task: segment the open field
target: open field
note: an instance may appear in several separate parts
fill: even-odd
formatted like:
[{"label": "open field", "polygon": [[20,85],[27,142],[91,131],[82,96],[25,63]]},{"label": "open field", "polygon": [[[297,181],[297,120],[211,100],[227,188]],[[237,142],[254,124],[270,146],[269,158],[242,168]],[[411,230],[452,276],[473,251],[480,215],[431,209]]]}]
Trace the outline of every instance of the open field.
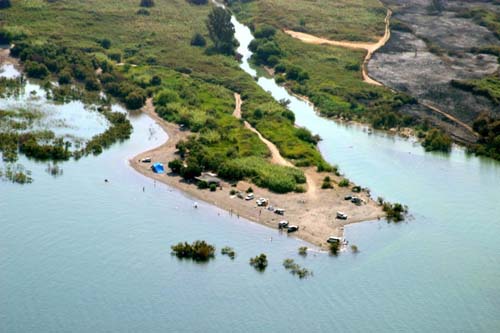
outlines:
[{"label": "open field", "polygon": [[356,41],[376,41],[385,31],[384,18],[386,14],[386,10],[378,0],[348,0],[330,1],[326,0],[304,1],[272,0],[257,0],[246,2],[234,2],[232,9],[236,12],[243,23],[250,23],[256,25],[267,24],[286,29],[304,32],[329,39]]}]

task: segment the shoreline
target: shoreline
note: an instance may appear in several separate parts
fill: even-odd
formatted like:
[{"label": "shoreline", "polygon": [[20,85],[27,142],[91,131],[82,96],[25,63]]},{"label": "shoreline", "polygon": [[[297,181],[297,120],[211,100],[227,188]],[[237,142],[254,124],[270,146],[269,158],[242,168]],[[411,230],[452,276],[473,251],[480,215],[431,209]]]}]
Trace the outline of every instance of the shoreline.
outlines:
[{"label": "shoreline", "polygon": [[[168,162],[178,157],[175,146],[178,141],[187,138],[191,133],[187,131],[181,131],[176,124],[169,123],[159,117],[155,112],[150,98],[142,111],[154,120],[168,135],[167,141],[156,148],[140,153],[129,160],[130,166],[142,175],[176,188],[196,199],[213,205],[228,212],[228,213],[277,230],[277,223],[282,220],[288,220],[291,225],[299,225],[299,231],[290,235],[324,249],[328,247],[326,241],[330,236],[343,237],[345,225],[378,220],[384,216],[380,206],[372,200],[366,191],[355,194],[366,202],[360,206],[355,205],[348,201],[344,200],[344,196],[352,194],[350,187],[342,188],[337,185],[342,177],[333,176],[329,173],[319,173],[313,168],[302,168],[307,177],[313,184],[314,190],[301,193],[276,194],[245,181],[238,182],[237,186],[233,187],[228,182],[222,181],[221,188],[214,192],[198,189],[195,184],[186,182],[179,176],[168,173],[162,174],[156,174],[152,172],[150,163],[141,163],[140,160],[146,157],[151,157],[153,162],[160,162],[167,166]],[[255,198],[263,197],[268,199],[272,206],[287,209],[284,216],[278,215],[268,210],[264,207],[258,207],[254,200],[247,201],[230,194],[231,189],[244,192],[251,186],[254,190]],[[331,177],[335,188],[326,190],[320,189],[322,180],[327,174]],[[336,219],[336,211],[342,211],[349,216],[348,220],[342,220]]]}]

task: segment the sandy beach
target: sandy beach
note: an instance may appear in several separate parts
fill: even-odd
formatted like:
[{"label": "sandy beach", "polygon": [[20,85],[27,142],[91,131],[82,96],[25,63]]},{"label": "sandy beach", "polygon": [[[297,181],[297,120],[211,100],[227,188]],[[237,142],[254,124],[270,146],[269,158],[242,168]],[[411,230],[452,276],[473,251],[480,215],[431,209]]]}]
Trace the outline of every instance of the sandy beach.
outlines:
[{"label": "sandy beach", "polygon": [[[158,147],[140,154],[130,160],[130,165],[141,174],[178,189],[193,197],[193,201],[200,200],[214,205],[226,211],[236,218],[243,218],[277,229],[278,221],[287,220],[290,224],[299,226],[299,231],[289,235],[305,240],[310,243],[323,248],[327,246],[326,240],[331,236],[343,237],[344,225],[366,221],[375,220],[384,216],[380,206],[370,198],[368,193],[364,192],[355,194],[365,201],[359,206],[344,200],[344,196],[352,194],[351,189],[352,185],[346,188],[340,188],[337,184],[342,178],[329,173],[319,173],[313,168],[303,168],[307,178],[307,191],[303,193],[276,194],[245,181],[238,182],[237,187],[232,187],[228,182],[222,182],[222,188],[213,193],[208,190],[199,190],[194,183],[187,183],[179,176],[170,174],[167,166],[168,162],[178,157],[175,146],[178,141],[187,138],[191,133],[187,131],[181,131],[178,125],[166,122],[155,113],[151,98],[142,110],[156,121],[169,136],[167,142]],[[284,216],[278,215],[264,207],[258,207],[254,199],[247,201],[230,194],[231,190],[235,190],[245,192],[249,187],[253,188],[256,199],[262,197],[267,198],[271,206],[286,209]],[[164,164],[166,169],[166,174],[156,174],[151,169],[151,164],[139,162],[146,157],[151,157],[153,162],[160,162]],[[335,189],[321,189],[323,178],[328,175],[331,179]],[[335,219],[338,210],[349,215],[347,220]],[[276,156],[276,150],[271,149],[274,162],[283,158]],[[237,99],[236,108],[241,107],[241,103]],[[234,116],[239,115],[239,110],[235,110]]]}]

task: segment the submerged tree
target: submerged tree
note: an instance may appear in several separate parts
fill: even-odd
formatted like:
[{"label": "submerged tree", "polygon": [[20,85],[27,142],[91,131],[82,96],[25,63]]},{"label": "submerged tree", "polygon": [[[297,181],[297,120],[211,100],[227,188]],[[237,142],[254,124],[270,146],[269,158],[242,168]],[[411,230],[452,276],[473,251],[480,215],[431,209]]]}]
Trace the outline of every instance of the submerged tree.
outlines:
[{"label": "submerged tree", "polygon": [[209,13],[208,18],[206,23],[209,33],[209,35],[213,42],[216,50],[223,53],[228,54],[233,54],[236,44],[234,37],[235,30],[234,26],[231,22],[231,16],[229,12],[225,9],[220,7],[214,7],[212,11]]},{"label": "submerged tree", "polygon": [[261,254],[251,259],[250,260],[250,265],[254,267],[258,270],[260,271],[264,271],[266,268],[268,264],[267,258],[265,254]]}]

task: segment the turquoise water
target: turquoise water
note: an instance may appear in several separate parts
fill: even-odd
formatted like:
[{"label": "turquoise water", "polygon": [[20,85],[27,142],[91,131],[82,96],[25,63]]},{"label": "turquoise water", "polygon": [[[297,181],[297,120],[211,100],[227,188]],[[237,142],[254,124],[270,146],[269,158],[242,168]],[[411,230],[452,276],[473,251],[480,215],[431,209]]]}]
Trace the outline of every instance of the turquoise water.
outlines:
[{"label": "turquoise water", "polygon": [[[251,332],[274,331],[308,332],[327,331],[436,331],[440,332],[475,331],[492,332],[500,329],[500,163],[468,157],[459,149],[454,149],[450,156],[426,153],[414,142],[378,133],[369,136],[361,127],[340,125],[316,116],[310,106],[290,96],[270,80],[262,78],[258,82],[276,97],[290,99],[299,124],[309,128],[323,138],[320,148],[328,160],[339,165],[342,171],[355,182],[371,188],[374,195],[409,204],[413,217],[410,221],[395,225],[380,221],[346,227],[346,237],[362,251],[357,254],[345,253],[335,258],[323,253],[312,252],[305,259],[295,254],[303,242],[250,222],[233,217],[203,202],[197,210],[192,208],[193,200],[174,189],[153,182],[132,170],[126,161],[135,154],[163,143],[167,136],[146,116],[134,113],[129,116],[135,129],[130,140],[113,146],[101,155],[63,163],[64,175],[55,179],[44,171],[46,165],[22,160],[33,172],[34,183],[25,187],[0,181],[0,332]],[[221,247],[227,245],[234,247],[238,254],[234,261],[220,255],[210,263],[201,265],[180,261],[170,255],[169,246],[177,241],[204,239]],[[314,272],[312,279],[300,280],[285,271],[280,263],[288,256]],[[248,266],[248,258],[263,252],[268,254],[270,265],[263,274]]]}]

